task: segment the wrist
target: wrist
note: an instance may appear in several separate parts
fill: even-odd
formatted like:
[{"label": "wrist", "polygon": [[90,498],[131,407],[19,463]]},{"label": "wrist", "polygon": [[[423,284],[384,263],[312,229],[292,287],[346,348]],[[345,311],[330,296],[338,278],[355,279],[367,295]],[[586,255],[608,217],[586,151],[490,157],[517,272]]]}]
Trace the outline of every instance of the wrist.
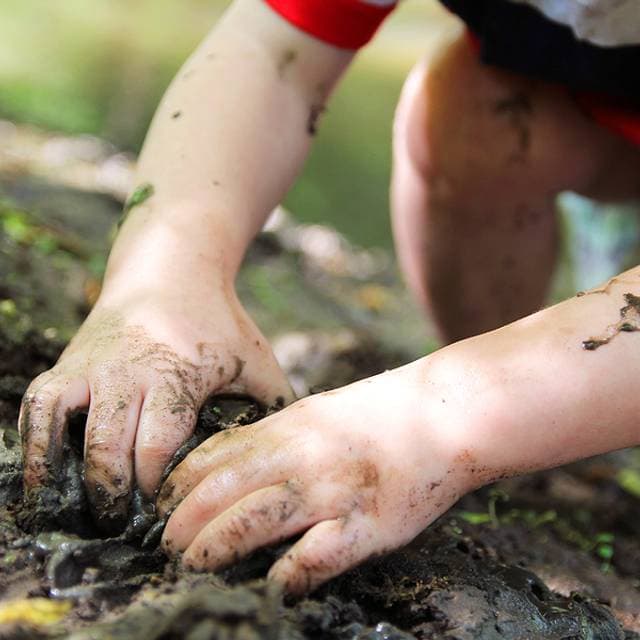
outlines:
[{"label": "wrist", "polygon": [[[437,449],[450,463],[448,473],[453,475],[462,494],[494,481],[504,474],[504,469],[495,458],[496,434],[504,431],[505,419],[510,413],[509,405],[510,399],[500,381],[501,374],[497,359],[484,356],[480,344],[474,343],[472,339],[446,347],[416,362],[416,374],[421,378],[422,407],[421,412],[423,429],[431,433],[430,438],[436,442],[426,444]],[[508,447],[508,443],[497,443],[501,447]]]},{"label": "wrist", "polygon": [[208,292],[232,288],[244,254],[244,245],[229,232],[230,225],[213,216],[207,218],[200,213],[176,207],[172,210],[173,219],[166,210],[141,211],[123,227],[111,251],[104,279],[103,290],[104,295],[117,294],[121,291],[144,290],[160,288],[167,292],[204,295]]}]

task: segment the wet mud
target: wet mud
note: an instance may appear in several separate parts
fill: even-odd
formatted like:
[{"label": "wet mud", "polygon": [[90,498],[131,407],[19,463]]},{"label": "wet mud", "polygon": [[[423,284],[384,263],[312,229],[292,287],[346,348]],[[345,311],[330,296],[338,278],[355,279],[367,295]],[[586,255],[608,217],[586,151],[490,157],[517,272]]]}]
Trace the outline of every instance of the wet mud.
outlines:
[{"label": "wet mud", "polygon": [[[41,256],[37,246],[0,234],[0,272],[9,276],[0,285],[0,638],[166,639],[444,640],[465,639],[640,639],[640,454],[629,451],[528,477],[514,478],[467,496],[407,548],[371,561],[300,600],[290,600],[263,579],[272,563],[289,548],[287,543],[262,551],[219,574],[189,573],[157,550],[163,524],[140,494],[132,495],[125,531],[109,538],[92,519],[81,481],[82,415],[73,417],[62,455],[65,464],[55,486],[23,500],[20,446],[16,426],[21,398],[32,378],[53,366],[64,345],[55,335],[72,336],[92,300],[82,284],[91,275],[85,257],[101,254],[107,232],[116,224],[121,207],[65,189],[65,202],[52,209],[52,186],[37,184],[47,211],[27,218],[37,231],[45,220],[61,220],[55,236],[65,250]],[[412,323],[405,294],[384,260],[342,244],[330,261],[305,249],[311,231],[285,221],[280,229],[262,236],[250,253],[238,286],[245,302],[270,336],[295,328],[295,333],[275,346],[300,394],[333,388],[401,364],[423,349],[421,318]],[[197,433],[176,456],[174,463],[214,430],[256,420],[261,408],[238,398],[218,399],[200,414]],[[515,127],[528,116],[528,106],[518,101],[500,107]],[[34,193],[32,180],[15,183],[14,196]],[[291,72],[289,55],[283,55],[284,74]],[[280,291],[287,291],[287,304],[279,308]],[[25,212],[35,208],[32,201],[24,201]]]},{"label": "wet mud", "polygon": [[596,337],[592,337],[582,342],[583,349],[593,351],[607,344],[621,333],[635,332],[640,330],[640,297],[630,293],[624,293],[623,296],[626,305],[620,308],[620,320],[617,322],[608,326],[601,336]]},{"label": "wet mud", "polygon": [[[31,335],[21,345],[2,334],[3,348],[26,354],[13,373],[3,368],[0,377],[0,616],[18,601],[35,602],[37,597],[68,604],[54,622],[36,624],[26,615],[0,627],[0,638],[142,639],[306,639],[353,640],[582,638],[628,640],[639,638],[640,622],[640,527],[637,520],[638,499],[626,496],[612,480],[615,470],[591,480],[587,472],[556,472],[573,486],[564,489],[551,473],[534,480],[517,479],[504,484],[512,499],[505,504],[487,489],[470,496],[406,548],[370,562],[334,580],[306,599],[290,600],[263,579],[272,562],[289,548],[286,544],[257,553],[220,574],[189,573],[157,549],[163,523],[157,521],[153,507],[136,494],[131,501],[129,523],[121,536],[105,538],[91,519],[82,482],[81,446],[82,416],[75,416],[65,447],[66,470],[55,489],[44,491],[26,502],[22,502],[21,451],[15,424],[20,398],[32,375],[51,364],[61,347]],[[177,454],[170,469],[204,438],[219,430],[254,421],[264,413],[248,399],[227,397],[210,401],[200,413],[197,430]],[[615,549],[604,571],[594,541],[597,532],[615,528]],[[589,521],[574,518],[577,506],[592,514]]]}]

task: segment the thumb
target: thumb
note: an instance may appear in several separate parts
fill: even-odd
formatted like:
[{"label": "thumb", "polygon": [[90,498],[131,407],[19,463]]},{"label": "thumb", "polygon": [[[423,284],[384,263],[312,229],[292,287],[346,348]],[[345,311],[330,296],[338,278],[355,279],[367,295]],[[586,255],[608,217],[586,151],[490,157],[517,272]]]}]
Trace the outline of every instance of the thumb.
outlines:
[{"label": "thumb", "polygon": [[256,339],[251,349],[246,351],[237,361],[237,372],[233,379],[225,389],[232,392],[246,393],[267,406],[280,408],[289,404],[297,399],[293,390],[266,340]]}]

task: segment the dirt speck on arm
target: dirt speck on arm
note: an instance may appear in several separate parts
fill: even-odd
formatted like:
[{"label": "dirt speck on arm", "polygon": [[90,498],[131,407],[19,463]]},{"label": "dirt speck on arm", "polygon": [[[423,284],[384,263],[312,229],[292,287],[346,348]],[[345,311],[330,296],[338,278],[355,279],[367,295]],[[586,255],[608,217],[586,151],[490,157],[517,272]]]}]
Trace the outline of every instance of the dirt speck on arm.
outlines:
[{"label": "dirt speck on arm", "polygon": [[[609,325],[605,330],[601,336],[592,337],[582,342],[583,349],[589,351],[593,351],[606,344],[622,332],[634,332],[640,330],[640,297],[630,293],[623,294],[624,299],[627,304],[620,309],[620,319],[617,323]],[[597,293],[601,291],[595,291],[592,293]]]},{"label": "dirt speck on arm", "polygon": [[282,54],[278,61],[277,68],[278,75],[281,80],[285,77],[287,71],[296,60],[298,56],[297,52],[293,49],[286,49]]},{"label": "dirt speck on arm", "polygon": [[316,136],[318,129],[318,122],[320,117],[326,110],[326,106],[322,103],[318,103],[312,105],[310,109],[309,116],[307,124],[307,131],[310,136]]}]

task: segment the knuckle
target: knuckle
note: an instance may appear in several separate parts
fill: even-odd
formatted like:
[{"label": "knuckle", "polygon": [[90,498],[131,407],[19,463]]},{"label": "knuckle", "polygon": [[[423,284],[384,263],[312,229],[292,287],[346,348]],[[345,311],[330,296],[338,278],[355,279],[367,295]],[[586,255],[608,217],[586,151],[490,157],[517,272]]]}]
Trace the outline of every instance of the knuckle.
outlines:
[{"label": "knuckle", "polygon": [[108,469],[118,465],[118,459],[122,453],[122,450],[119,441],[110,439],[108,440],[98,440],[93,439],[88,440],[85,452],[85,460],[88,468],[96,468],[96,467]]},{"label": "knuckle", "polygon": [[86,456],[93,458],[105,456],[110,456],[121,451],[124,447],[125,425],[116,423],[97,422],[93,419],[87,427],[86,438]]},{"label": "knuckle", "polygon": [[240,555],[246,555],[250,549],[250,545],[249,536],[254,532],[255,526],[251,519],[242,508],[237,512],[233,513],[215,533],[211,542],[215,542],[214,547],[219,545],[225,549],[232,550]]},{"label": "knuckle", "polygon": [[22,399],[22,406],[23,410],[29,410],[33,411],[43,407],[43,405],[56,400],[58,396],[58,392],[50,389],[46,389],[42,384],[36,384],[35,380],[26,391]]},{"label": "knuckle", "polygon": [[204,468],[207,468],[208,459],[207,452],[199,449],[195,449],[188,454],[184,460],[178,464],[172,474],[180,478],[184,477],[186,478],[193,477]]},{"label": "knuckle", "polygon": [[299,453],[299,458],[302,464],[307,464],[312,461],[316,464],[321,464],[323,460],[329,459],[331,461],[337,458],[338,451],[336,447],[333,447],[321,430],[309,429],[302,427],[300,431],[294,439],[294,447],[298,449]]},{"label": "knuckle", "polygon": [[182,491],[180,483],[180,479],[171,474],[169,477],[160,488],[157,500],[157,507],[159,515],[163,517],[173,509],[185,495]]},{"label": "knuckle", "polygon": [[93,443],[88,443],[85,452],[85,460],[87,468],[87,473],[90,473],[93,469],[106,467],[113,464],[113,457],[119,453],[118,448],[113,443],[99,442],[100,443],[92,442]]},{"label": "knuckle", "polygon": [[54,369],[50,369],[41,373],[34,378],[29,385],[27,390],[27,394],[31,393],[35,393],[45,385],[50,382],[54,379],[60,374]]},{"label": "knuckle", "polygon": [[144,442],[137,446],[138,457],[146,464],[156,465],[157,464],[166,464],[171,457],[175,452],[178,447],[171,444],[162,442]]},{"label": "knuckle", "polygon": [[188,493],[189,497],[188,501],[190,509],[198,519],[205,519],[205,516],[211,512],[212,508],[212,501],[210,492],[198,486],[189,493],[188,481],[181,483],[180,490],[184,494]]},{"label": "knuckle", "polygon": [[158,496],[157,503],[158,509],[161,514],[165,514],[174,508],[193,488],[195,483],[189,477],[173,472],[161,487]]}]

